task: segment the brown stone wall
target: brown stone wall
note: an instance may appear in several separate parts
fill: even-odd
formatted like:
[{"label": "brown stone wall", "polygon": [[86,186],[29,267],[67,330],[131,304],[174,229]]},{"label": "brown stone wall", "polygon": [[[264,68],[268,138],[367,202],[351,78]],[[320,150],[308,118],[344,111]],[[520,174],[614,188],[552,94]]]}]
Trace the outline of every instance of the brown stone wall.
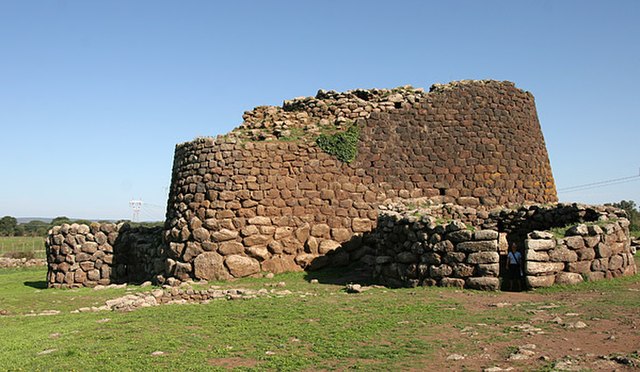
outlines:
[{"label": "brown stone wall", "polygon": [[[433,87],[430,93],[415,90],[385,91],[355,91],[342,94],[324,92],[313,98],[290,101],[281,108],[260,108],[245,114],[246,123],[225,137],[199,139],[176,147],[165,231],[168,258],[165,275],[180,278],[223,279],[257,274],[261,271],[278,272],[328,264],[344,264],[374,253],[359,243],[359,234],[372,230],[376,225],[378,204],[388,200],[425,197],[466,206],[490,206],[529,202],[547,203],[556,201],[555,187],[532,96],[507,82],[482,81],[456,83]],[[353,163],[345,164],[326,154],[309,137],[291,138],[294,129],[315,131],[328,121],[339,127],[351,119],[361,128],[359,154]]]}]

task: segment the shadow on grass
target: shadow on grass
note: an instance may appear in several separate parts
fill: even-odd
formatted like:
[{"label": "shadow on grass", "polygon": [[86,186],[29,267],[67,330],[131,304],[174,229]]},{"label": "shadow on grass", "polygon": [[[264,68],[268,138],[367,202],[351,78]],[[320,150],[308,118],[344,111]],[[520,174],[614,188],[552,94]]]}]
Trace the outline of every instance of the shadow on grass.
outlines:
[{"label": "shadow on grass", "polygon": [[26,286],[31,287],[37,289],[46,289],[47,287],[47,282],[45,281],[25,281],[23,284]]},{"label": "shadow on grass", "polygon": [[346,267],[329,267],[314,271],[307,271],[304,278],[307,282],[313,279],[317,279],[319,283],[325,284],[344,285],[351,283],[355,283],[365,285],[375,284],[373,280],[373,273],[371,268],[361,263],[355,263]]}]

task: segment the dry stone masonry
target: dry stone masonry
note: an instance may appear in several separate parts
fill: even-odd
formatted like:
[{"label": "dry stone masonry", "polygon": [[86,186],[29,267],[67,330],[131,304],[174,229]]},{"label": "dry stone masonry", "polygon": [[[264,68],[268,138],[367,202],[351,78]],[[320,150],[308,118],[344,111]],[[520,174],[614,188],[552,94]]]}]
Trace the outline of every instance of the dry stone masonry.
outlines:
[{"label": "dry stone masonry", "polygon": [[165,257],[161,236],[161,228],[131,227],[127,224],[93,223],[89,226],[82,224],[66,224],[54,227],[50,232],[46,240],[48,267],[47,283],[49,287],[68,288],[87,286],[92,287],[114,283],[136,282],[141,283],[146,280],[157,280],[157,275],[164,273]]},{"label": "dry stone masonry", "polygon": [[[585,280],[592,281],[637,273],[629,238],[629,221],[624,217],[626,212],[610,207],[595,207],[575,204],[539,205],[524,206],[517,209],[500,208],[489,212],[449,205],[417,207],[411,208],[401,205],[382,206],[385,210],[380,214],[378,226],[371,239],[376,249],[374,277],[380,282],[391,287],[407,287],[439,285],[486,290],[498,290],[501,284],[499,278],[504,276],[507,250],[510,242],[516,243],[524,251],[526,281],[529,288],[547,287],[556,284],[576,284]],[[475,225],[466,225],[460,220],[475,221]],[[459,218],[444,222],[450,215]]]},{"label": "dry stone masonry", "polygon": [[[355,90],[346,92],[319,91],[316,96],[288,100],[280,107],[261,106],[243,114],[243,123],[228,134],[214,138],[200,138],[176,146],[164,229],[144,231],[118,225],[64,226],[53,229],[48,237],[49,286],[91,286],[113,282],[153,280],[159,284],[193,280],[218,280],[348,264],[357,261],[375,265],[380,280],[391,285],[439,284],[489,289],[498,288],[497,256],[507,239],[523,241],[530,232],[577,221],[570,206],[547,209],[539,206],[516,212],[505,207],[524,204],[555,205],[557,198],[551,170],[532,95],[515,87],[513,83],[487,80],[457,82],[432,86],[429,92],[408,86],[392,89]],[[398,232],[414,228],[383,213],[394,212],[384,206],[404,201],[430,205],[426,214],[449,221],[439,226],[425,225],[421,235],[402,237]],[[356,137],[352,148],[344,138],[348,134]],[[354,159],[338,156],[344,152],[354,152]],[[402,248],[395,245],[393,239],[402,242]],[[388,233],[390,241],[380,241]]]},{"label": "dry stone masonry", "polygon": [[[372,257],[372,250],[359,244],[359,236],[375,228],[380,203],[391,200],[425,197],[470,207],[532,202],[546,203],[557,201],[549,163],[532,96],[508,82],[484,81],[467,81],[432,87],[429,93],[407,87],[391,90],[357,90],[344,93],[320,92],[315,97],[290,100],[281,107],[260,107],[244,115],[245,122],[227,136],[199,139],[176,147],[165,235],[168,246],[168,275],[183,279],[222,279],[256,274],[261,271],[279,272],[331,264],[345,264],[363,257]],[[357,158],[351,163],[344,163],[320,149],[314,142],[316,133],[346,130],[352,124],[360,129]]]}]

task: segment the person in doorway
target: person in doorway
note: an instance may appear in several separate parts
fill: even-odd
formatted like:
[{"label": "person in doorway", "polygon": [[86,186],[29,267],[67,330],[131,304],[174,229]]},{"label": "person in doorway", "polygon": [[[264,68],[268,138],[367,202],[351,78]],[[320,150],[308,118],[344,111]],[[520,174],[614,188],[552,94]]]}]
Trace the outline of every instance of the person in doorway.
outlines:
[{"label": "person in doorway", "polygon": [[523,261],[521,252],[519,252],[515,243],[511,243],[510,248],[507,259],[509,278],[509,282],[508,291],[521,291],[522,289],[523,265]]}]

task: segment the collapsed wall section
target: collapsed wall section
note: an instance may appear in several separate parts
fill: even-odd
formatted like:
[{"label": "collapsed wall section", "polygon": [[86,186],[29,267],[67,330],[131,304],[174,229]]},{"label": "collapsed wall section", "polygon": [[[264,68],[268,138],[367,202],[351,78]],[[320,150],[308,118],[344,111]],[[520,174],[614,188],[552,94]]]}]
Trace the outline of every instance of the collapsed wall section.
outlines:
[{"label": "collapsed wall section", "polygon": [[[380,202],[391,200],[424,197],[471,207],[505,205],[528,202],[548,203],[557,201],[553,179],[532,96],[508,82],[468,81],[433,87],[429,93],[409,88],[390,90],[360,90],[343,93],[319,92],[317,96],[289,101],[282,107],[260,107],[244,115],[245,122],[227,136],[199,139],[176,147],[165,229],[168,258],[166,276],[182,279],[223,279],[253,275],[261,271],[280,272],[333,264],[344,264],[363,257],[372,257],[373,249],[361,244],[360,235],[375,229]],[[349,164],[341,162],[318,147],[315,142],[316,134],[345,130],[354,125],[359,128],[358,156]]]}]

